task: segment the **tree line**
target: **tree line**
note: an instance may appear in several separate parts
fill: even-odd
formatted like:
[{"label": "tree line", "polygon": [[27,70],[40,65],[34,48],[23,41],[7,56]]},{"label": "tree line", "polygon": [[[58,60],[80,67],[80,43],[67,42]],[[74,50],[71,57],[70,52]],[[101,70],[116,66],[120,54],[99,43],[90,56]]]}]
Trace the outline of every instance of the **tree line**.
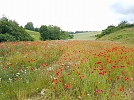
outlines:
[{"label": "tree line", "polygon": [[0,19],[0,42],[13,41],[34,41],[34,38],[31,37],[30,34],[29,35],[26,31],[26,29],[28,30],[35,31],[40,33],[40,40],[44,41],[47,40],[59,40],[63,39],[63,40],[71,38],[73,38],[73,34],[68,33],[70,32],[64,31],[59,27],[57,26],[49,25],[50,26],[43,25],[39,28],[36,27],[35,29],[34,26],[32,22],[28,22],[24,27],[24,29],[21,25],[20,27],[19,25],[15,20],[11,20],[4,16],[1,18]]},{"label": "tree line", "polygon": [[126,21],[121,21],[117,26],[111,25],[106,28],[107,29],[102,30],[102,33],[101,34],[97,34],[96,36],[97,38],[101,38],[102,36],[110,34],[125,28],[129,28],[134,27],[134,24],[131,24]]}]

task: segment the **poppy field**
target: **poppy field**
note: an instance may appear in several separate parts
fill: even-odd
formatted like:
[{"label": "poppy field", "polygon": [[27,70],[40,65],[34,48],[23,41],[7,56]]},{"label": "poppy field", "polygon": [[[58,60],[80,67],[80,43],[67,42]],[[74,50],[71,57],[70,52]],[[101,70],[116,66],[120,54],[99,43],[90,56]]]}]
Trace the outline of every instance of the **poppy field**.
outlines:
[{"label": "poppy field", "polygon": [[10,42],[0,43],[0,100],[131,100],[134,96],[134,47],[133,45],[110,42],[93,41],[85,40],[56,40],[54,41],[47,41],[41,42],[43,41],[27,42]]}]

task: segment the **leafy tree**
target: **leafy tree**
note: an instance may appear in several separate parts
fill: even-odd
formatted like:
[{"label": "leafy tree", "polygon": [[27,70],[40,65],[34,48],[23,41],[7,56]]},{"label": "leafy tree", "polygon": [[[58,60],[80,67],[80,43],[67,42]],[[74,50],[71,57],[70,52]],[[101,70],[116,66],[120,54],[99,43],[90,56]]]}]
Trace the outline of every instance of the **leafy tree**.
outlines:
[{"label": "leafy tree", "polygon": [[40,29],[39,33],[40,31],[41,40],[57,40],[64,39],[68,39],[69,33],[65,31],[63,31],[59,28],[61,27],[51,25],[47,26],[46,25],[42,25],[40,28]]},{"label": "leafy tree", "polygon": [[49,40],[50,38],[49,39],[50,36],[46,25],[42,25],[39,30],[41,38],[39,39],[44,40]]},{"label": "leafy tree", "polygon": [[66,31],[61,31],[60,38],[60,39],[65,40],[69,38],[69,33]]},{"label": "leafy tree", "polygon": [[0,40],[1,42],[4,41],[33,41],[34,39],[25,31],[26,30],[21,27],[19,25],[16,21],[12,20],[14,21],[7,19],[9,18],[3,17],[0,19],[0,36],[1,36]]},{"label": "leafy tree", "polygon": [[34,30],[34,31],[39,32],[39,28],[36,27]]},{"label": "leafy tree", "polygon": [[29,22],[24,26],[25,28],[26,29],[34,31],[34,27],[32,22]]},{"label": "leafy tree", "polygon": [[60,35],[61,31],[60,27],[51,25],[48,26],[48,30],[50,37],[48,37],[52,40],[59,40],[60,39]]}]

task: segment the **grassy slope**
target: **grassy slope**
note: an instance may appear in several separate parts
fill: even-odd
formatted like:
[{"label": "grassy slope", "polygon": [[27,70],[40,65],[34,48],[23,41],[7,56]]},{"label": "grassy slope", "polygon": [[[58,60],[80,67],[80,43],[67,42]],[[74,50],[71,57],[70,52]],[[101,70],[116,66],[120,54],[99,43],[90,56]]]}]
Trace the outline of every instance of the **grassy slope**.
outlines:
[{"label": "grassy slope", "polygon": [[87,32],[85,33],[80,33],[74,34],[74,39],[71,40],[95,40],[96,39],[95,35],[101,33],[99,32]]},{"label": "grassy slope", "polygon": [[26,30],[26,32],[30,34],[35,40],[39,40],[40,36],[39,32],[31,31],[30,30]]},{"label": "grassy slope", "polygon": [[126,28],[116,32],[112,33],[108,35],[106,35],[99,39],[97,40],[104,40],[117,41],[121,42],[134,43],[134,27],[130,28]]}]

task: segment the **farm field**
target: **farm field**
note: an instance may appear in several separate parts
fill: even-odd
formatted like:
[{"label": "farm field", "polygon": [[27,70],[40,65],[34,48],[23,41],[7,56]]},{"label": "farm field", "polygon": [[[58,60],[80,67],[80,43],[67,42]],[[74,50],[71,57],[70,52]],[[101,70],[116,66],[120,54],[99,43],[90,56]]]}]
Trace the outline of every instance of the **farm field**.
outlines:
[{"label": "farm field", "polygon": [[10,42],[0,43],[0,100],[131,100],[134,96],[134,45],[124,44],[113,42],[106,42],[86,40],[56,40],[55,41],[51,41],[19,42]]},{"label": "farm field", "polygon": [[99,32],[87,32],[83,33],[80,33],[74,34],[74,38],[71,40],[95,40],[96,39],[95,35],[101,33]]}]

